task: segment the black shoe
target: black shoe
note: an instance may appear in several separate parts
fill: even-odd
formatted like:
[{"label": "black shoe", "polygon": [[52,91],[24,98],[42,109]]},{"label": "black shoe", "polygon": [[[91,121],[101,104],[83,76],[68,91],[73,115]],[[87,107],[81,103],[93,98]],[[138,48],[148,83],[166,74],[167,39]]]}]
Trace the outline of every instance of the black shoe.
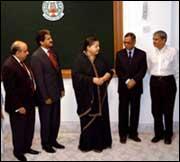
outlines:
[{"label": "black shoe", "polygon": [[121,137],[120,138],[120,143],[125,144],[127,140],[127,137],[125,136]]},{"label": "black shoe", "polygon": [[93,150],[85,150],[79,149],[80,151],[84,153],[92,151]]},{"label": "black shoe", "polygon": [[62,145],[56,142],[56,143],[52,145],[54,147],[60,149],[64,149],[66,147]]},{"label": "black shoe", "polygon": [[165,138],[164,143],[167,144],[171,144],[172,142],[171,138]]},{"label": "black shoe", "polygon": [[41,152],[31,149],[29,149],[26,153],[32,154],[36,155],[34,154],[39,154]]},{"label": "black shoe", "polygon": [[100,149],[94,149],[93,151],[97,153],[100,153],[104,150]]},{"label": "black shoe", "polygon": [[152,138],[151,142],[156,143],[163,139],[163,137],[161,135],[160,137],[156,136]]},{"label": "black shoe", "polygon": [[56,151],[50,146],[43,146],[43,148],[46,152],[51,153],[55,153]]},{"label": "black shoe", "polygon": [[136,142],[141,142],[141,139],[137,136],[130,136],[128,137]]},{"label": "black shoe", "polygon": [[14,154],[15,157],[20,161],[27,161],[26,157],[22,154],[17,155],[19,154]]}]

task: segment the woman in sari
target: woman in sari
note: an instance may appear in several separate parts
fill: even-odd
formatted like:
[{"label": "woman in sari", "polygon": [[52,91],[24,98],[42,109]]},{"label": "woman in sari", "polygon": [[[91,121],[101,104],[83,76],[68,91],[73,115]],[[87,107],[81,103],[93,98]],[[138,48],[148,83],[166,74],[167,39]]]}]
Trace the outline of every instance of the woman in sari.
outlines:
[{"label": "woman in sari", "polygon": [[76,59],[72,71],[72,76],[73,86],[75,93],[77,104],[77,112],[79,116],[80,120],[81,130],[79,145],[79,149],[84,152],[92,150],[96,152],[101,152],[107,148],[111,148],[112,142],[111,132],[110,128],[109,111],[107,89],[107,87],[113,75],[113,71],[110,68],[108,63],[102,56],[99,52],[100,48],[100,44],[97,38],[92,36],[87,38],[84,42],[82,52]]}]

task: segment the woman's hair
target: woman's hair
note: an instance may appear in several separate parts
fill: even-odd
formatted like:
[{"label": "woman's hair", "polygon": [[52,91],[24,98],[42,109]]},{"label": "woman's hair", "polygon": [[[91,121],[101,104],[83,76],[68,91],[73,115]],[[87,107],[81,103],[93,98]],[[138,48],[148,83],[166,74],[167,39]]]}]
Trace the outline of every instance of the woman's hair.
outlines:
[{"label": "woman's hair", "polygon": [[92,44],[96,41],[98,41],[100,40],[96,37],[94,36],[90,36],[86,38],[84,42],[82,47],[82,51],[86,51],[87,50],[87,46],[89,46],[94,45]]}]

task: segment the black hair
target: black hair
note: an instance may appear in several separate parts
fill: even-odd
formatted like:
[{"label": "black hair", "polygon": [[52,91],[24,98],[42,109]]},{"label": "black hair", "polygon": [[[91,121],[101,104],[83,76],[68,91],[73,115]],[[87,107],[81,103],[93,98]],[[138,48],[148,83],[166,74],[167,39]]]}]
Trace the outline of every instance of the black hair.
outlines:
[{"label": "black hair", "polygon": [[82,47],[82,51],[86,51],[87,50],[87,46],[91,46],[95,41],[99,41],[99,39],[95,36],[90,36],[86,38],[84,42]]},{"label": "black hair", "polygon": [[50,31],[46,29],[42,29],[41,31],[40,29],[37,33],[36,37],[36,41],[39,47],[41,45],[40,42],[43,41],[44,41],[45,37],[45,35],[49,34],[48,35],[50,34]]},{"label": "black hair", "polygon": [[134,40],[135,42],[136,38],[136,35],[134,33],[130,32],[129,32],[123,37],[127,38],[125,37],[131,37],[133,41]]}]

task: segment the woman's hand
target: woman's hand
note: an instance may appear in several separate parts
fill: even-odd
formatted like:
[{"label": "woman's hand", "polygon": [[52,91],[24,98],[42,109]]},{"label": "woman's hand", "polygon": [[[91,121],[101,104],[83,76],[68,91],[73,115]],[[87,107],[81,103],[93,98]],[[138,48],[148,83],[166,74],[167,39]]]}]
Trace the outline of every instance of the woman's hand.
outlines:
[{"label": "woman's hand", "polygon": [[100,78],[94,77],[93,79],[93,83],[99,86],[103,84],[105,82]]},{"label": "woman's hand", "polygon": [[110,73],[106,72],[108,73],[105,73],[105,75],[99,79],[102,79],[103,83],[104,82],[110,79],[111,77]]}]

